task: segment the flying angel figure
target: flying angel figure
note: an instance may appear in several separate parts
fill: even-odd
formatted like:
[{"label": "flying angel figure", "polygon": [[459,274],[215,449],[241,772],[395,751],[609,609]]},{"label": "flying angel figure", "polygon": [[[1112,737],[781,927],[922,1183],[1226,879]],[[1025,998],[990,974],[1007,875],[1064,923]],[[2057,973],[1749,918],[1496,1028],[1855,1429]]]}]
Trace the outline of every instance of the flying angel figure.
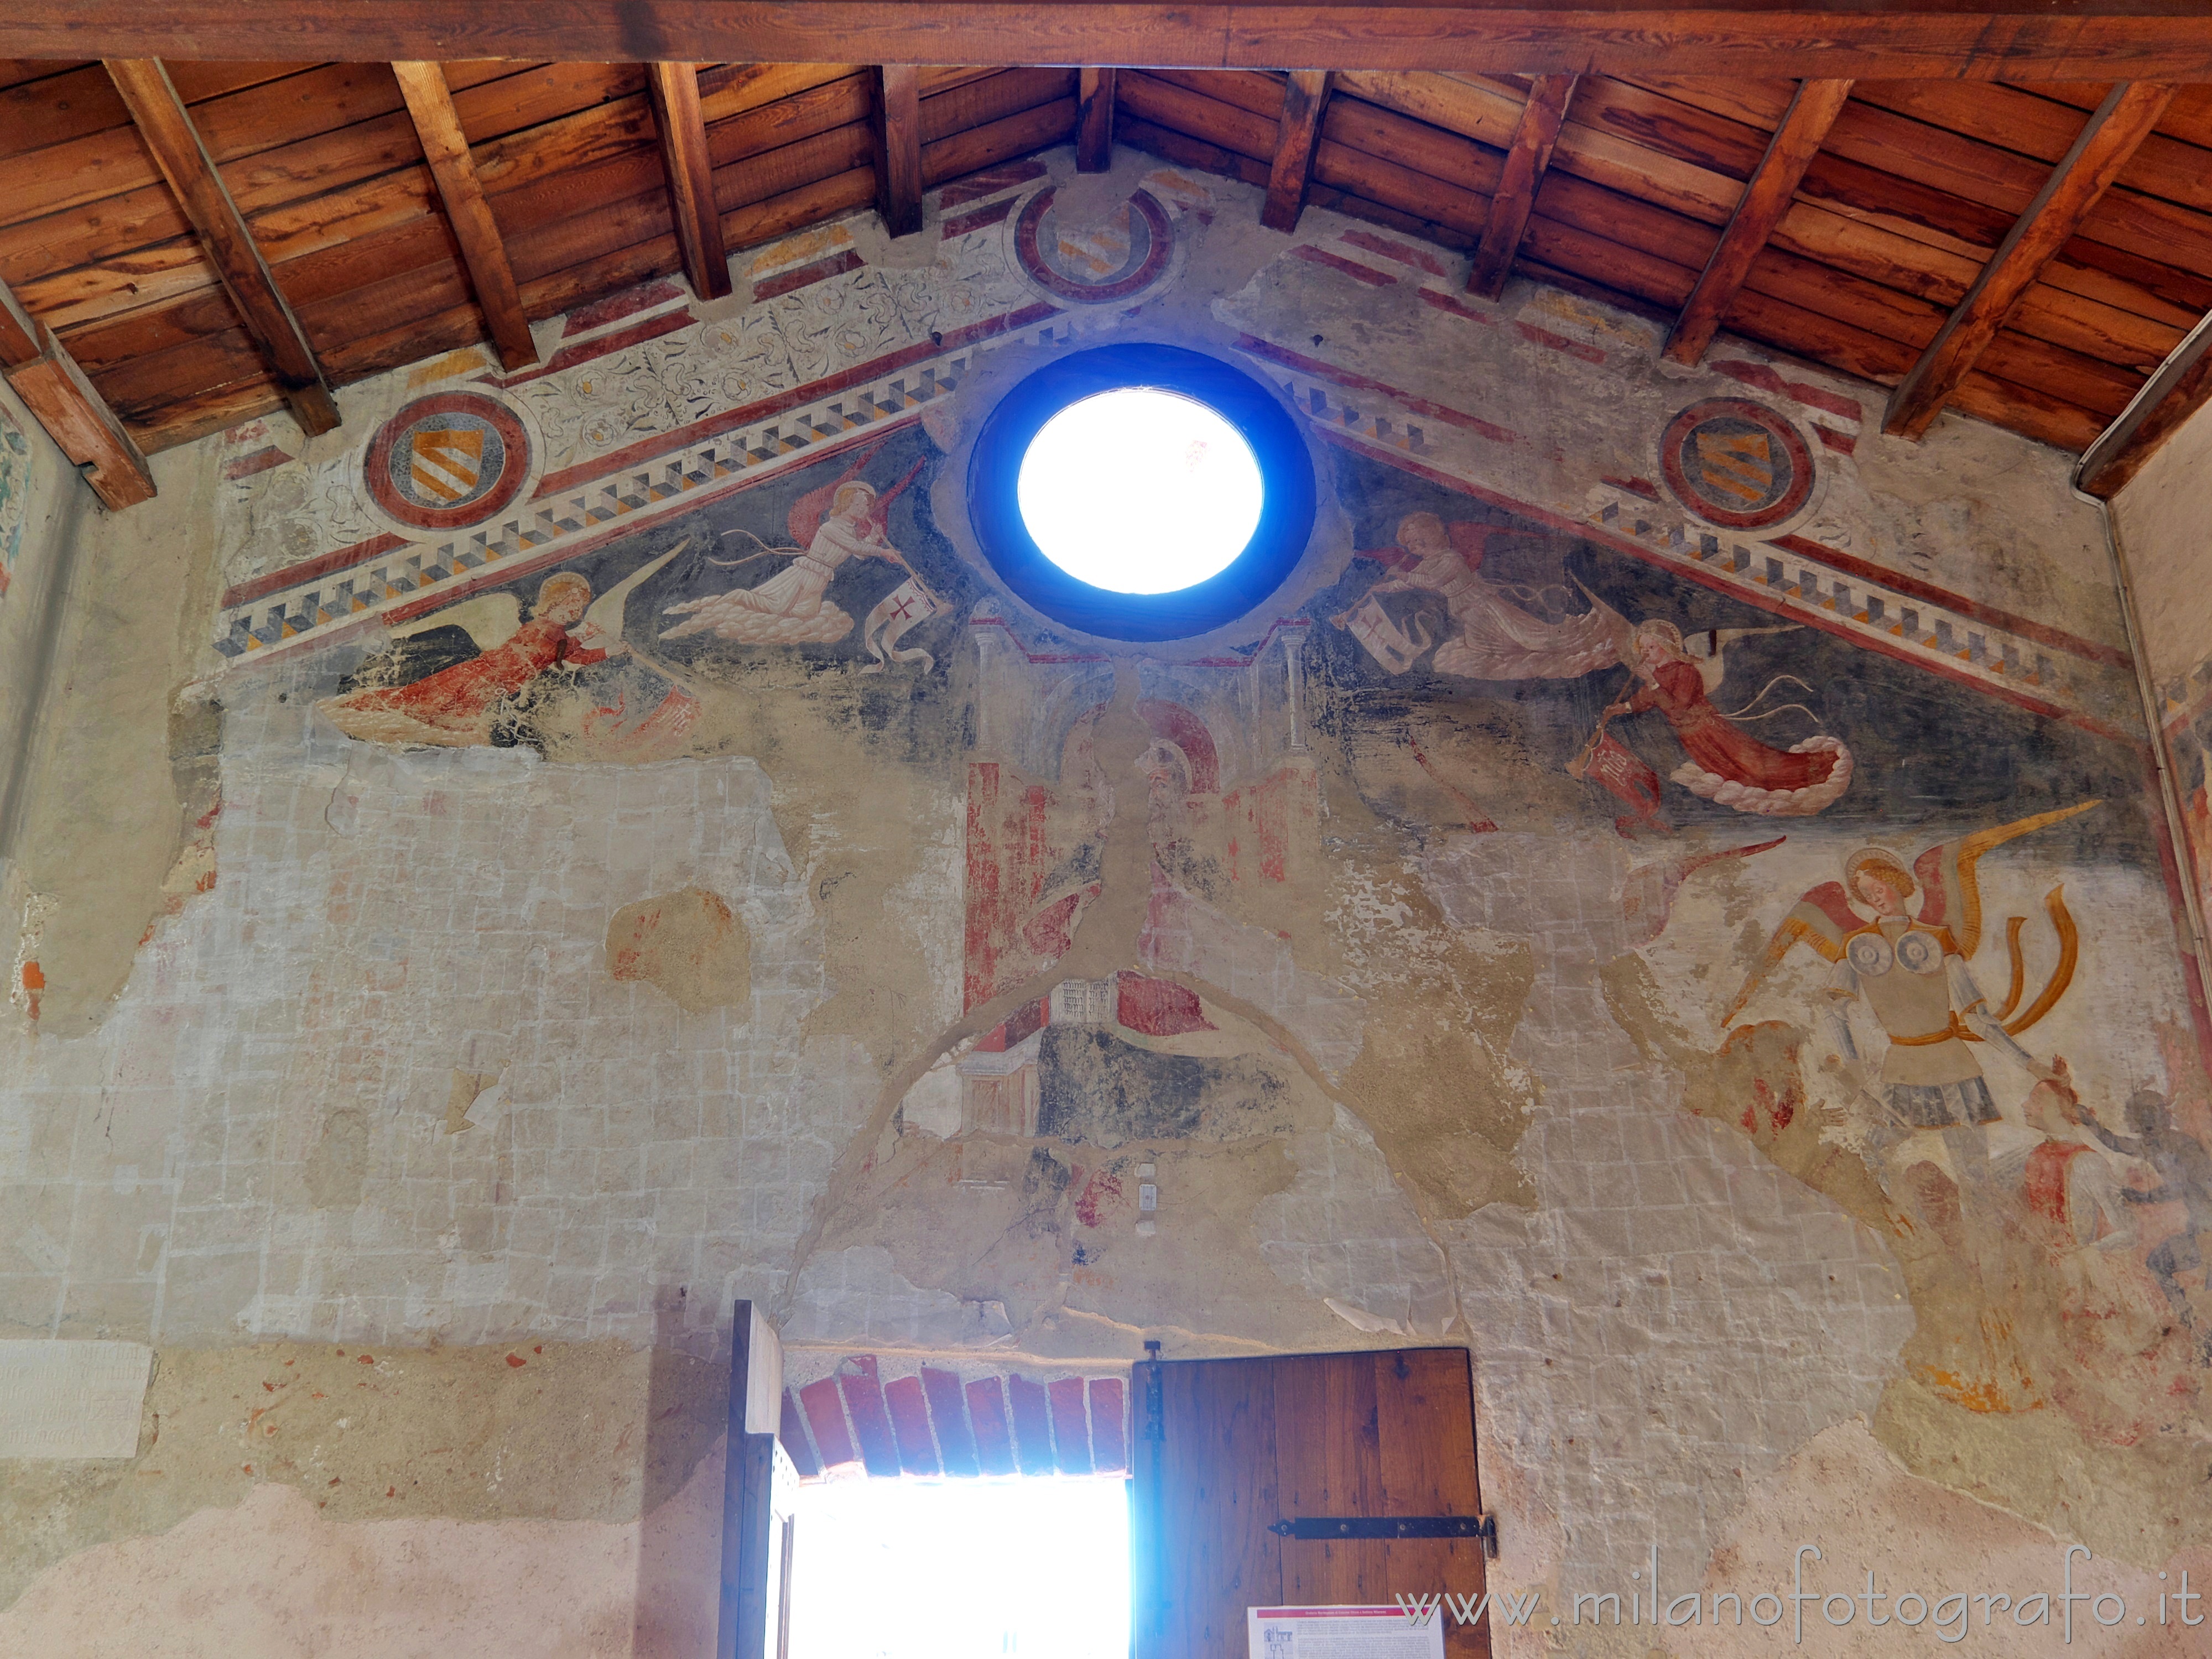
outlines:
[{"label": "flying angel figure", "polygon": [[860,474],[887,439],[863,449],[836,479],[799,497],[786,515],[791,544],[772,547],[748,530],[732,531],[751,540],[758,550],[735,560],[708,562],[730,568],[776,556],[790,562],[757,585],[683,600],[665,607],[665,615],[684,618],[660,631],[662,641],[706,633],[744,644],[835,644],[852,632],[854,619],[825,594],[842,566],[854,560],[882,560],[905,572],[907,581],[868,616],[862,637],[880,668],[889,642],[890,660],[931,659],[924,651],[896,651],[896,641],[917,623],[945,608],[921,582],[908,560],[888,538],[887,516],[891,502],[917,477],[924,464],[918,461],[898,483],[882,494]]},{"label": "flying angel figure", "polygon": [[[631,590],[663,568],[689,544],[681,541],[595,600],[588,579],[574,571],[556,571],[542,582],[529,620],[522,619],[520,599],[510,591],[479,594],[392,629],[396,647],[417,635],[441,638],[432,652],[416,653],[416,661],[436,660],[441,665],[404,684],[366,686],[321,702],[317,708],[341,731],[359,740],[401,744],[473,746],[489,744],[498,716],[550,669],[595,665],[629,651],[623,637],[624,602]],[[455,649],[447,629],[465,635],[470,645]]]},{"label": "flying angel figure", "polygon": [[[1851,1002],[1863,998],[1887,1038],[1877,1097],[1902,1129],[1944,1129],[1990,1123],[2000,1116],[1969,1044],[1977,1041],[2002,1051],[2040,1080],[2070,1088],[2063,1058],[2042,1065],[2014,1040],[2048,1014],[2069,986],[2078,958],[2078,932],[2057,886],[2045,900],[2062,947],[2051,979],[2027,1009],[2014,1015],[2024,986],[2017,917],[2007,927],[2014,968],[2010,994],[1994,1011],[1967,969],[1982,936],[1982,905],[1976,870],[1979,859],[1999,845],[2081,814],[2100,803],[2094,799],[1941,843],[1923,851],[1908,869],[1897,855],[1878,847],[1863,848],[1844,860],[1844,878],[1808,890],[1780,924],[1722,1019],[1729,1025],[1796,945],[1804,942],[1833,965],[1826,1021],[1835,1063],[1856,1075],[1863,1067],[1846,1013]],[[1921,896],[1917,915],[1906,909],[1916,891]]]},{"label": "flying angel figure", "polygon": [[[1464,521],[1446,525],[1436,514],[1423,512],[1406,515],[1397,527],[1398,545],[1370,555],[1391,567],[1391,574],[1372,586],[1358,604],[1331,620],[1351,631],[1390,673],[1404,672],[1433,645],[1431,667],[1439,672],[1489,680],[1578,678],[1626,659],[1631,626],[1620,614],[1583,589],[1590,608],[1552,623],[1525,608],[1526,591],[1480,573],[1493,527]],[[1381,604],[1381,596],[1396,592],[1427,593],[1443,601],[1449,617],[1441,640],[1431,635],[1426,617],[1416,615],[1409,634]]]},{"label": "flying angel figure", "polygon": [[1854,770],[1853,757],[1839,738],[1815,733],[1782,750],[1757,739],[1739,723],[1795,708],[1811,715],[1802,704],[1788,704],[1754,716],[1750,712],[1783,676],[1737,710],[1723,712],[1709,700],[1725,676],[1725,646],[1751,635],[1781,629],[1717,629],[1686,640],[1674,623],[1651,618],[1636,626],[1630,663],[1637,683],[1604,711],[1604,720],[1656,710],[1667,720],[1687,756],[1671,775],[1672,781],[1693,793],[1741,812],[1767,817],[1811,817],[1834,802],[1847,788]]}]

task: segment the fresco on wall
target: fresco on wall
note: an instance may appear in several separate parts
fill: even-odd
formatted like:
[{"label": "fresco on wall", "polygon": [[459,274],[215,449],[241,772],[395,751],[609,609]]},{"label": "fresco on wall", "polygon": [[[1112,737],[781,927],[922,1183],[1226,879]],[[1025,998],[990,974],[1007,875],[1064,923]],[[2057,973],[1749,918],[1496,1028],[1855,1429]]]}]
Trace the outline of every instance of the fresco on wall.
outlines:
[{"label": "fresco on wall", "polygon": [[847,562],[876,560],[896,568],[906,579],[868,609],[859,638],[874,660],[860,672],[880,672],[891,662],[933,662],[928,651],[899,648],[904,635],[945,607],[901,550],[885,538],[890,506],[921,473],[925,463],[918,459],[899,481],[884,491],[861,476],[878,445],[867,447],[834,479],[803,495],[787,514],[789,543],[772,544],[743,525],[723,533],[725,539],[739,538],[754,550],[734,558],[707,560],[716,568],[740,568],[771,561],[774,573],[745,584],[668,605],[666,614],[684,619],[661,631],[661,640],[676,640],[702,633],[743,644],[836,643],[854,634],[854,618],[824,595]]},{"label": "fresco on wall", "polygon": [[2166,688],[2164,735],[2174,771],[2174,783],[2181,799],[2183,830],[2186,840],[2187,864],[2196,883],[2200,909],[2212,901],[2212,662]]},{"label": "fresco on wall", "polygon": [[[814,663],[851,662],[860,673],[932,673],[938,655],[917,642],[948,607],[943,595],[972,588],[925,519],[921,489],[938,451],[915,424],[779,476],[771,487],[740,492],[652,535],[627,538],[546,573],[502,582],[388,629],[390,645],[359,665],[318,711],[346,737],[394,747],[532,746],[554,759],[641,761],[684,753],[697,740],[702,686],[749,655],[799,653]],[[901,546],[926,549],[927,574]]]},{"label": "fresco on wall", "polygon": [[10,583],[12,568],[20,550],[31,506],[30,448],[27,436],[9,410],[0,406],[0,595],[4,595]]},{"label": "fresco on wall", "polygon": [[[108,1124],[37,1200],[0,1315],[111,1317],[189,1358],[290,1335],[364,1380],[471,1352],[526,1389],[584,1341],[684,1355],[711,1403],[731,1298],[766,1296],[799,1352],[915,1350],[1006,1365],[1060,1354],[1110,1369],[1156,1334],[1176,1354],[1468,1341],[1518,1582],[1627,1589],[1656,1537],[1671,1583],[1735,1534],[1850,1542],[1948,1487],[2055,1558],[2051,1531],[2143,1563],[2203,1541],[2212,1099],[2174,951],[2134,675],[2095,541],[2055,455],[1963,420],[1927,450],[1883,441],[1873,391],[1729,340],[1696,369],[1663,364],[1644,320],[1530,283],[1494,306],[1468,295],[1458,255],[1310,206],[1295,237],[1255,236],[1253,198],[1123,157],[1097,179],[1061,156],[1013,161],[933,191],[926,233],[888,246],[860,220],[744,252],[750,304],[698,307],[680,281],[655,281],[540,324],[546,362],[512,375],[476,349],[354,387],[346,432],[300,447],[280,416],[208,443],[221,592],[191,740],[227,789],[120,989],[44,990],[46,1034],[19,1051],[34,1152],[74,1121]],[[1310,581],[1230,638],[1127,653],[1053,635],[955,550],[949,454],[1001,374],[1115,335],[1185,340],[1267,379],[1313,433],[1329,510]],[[388,1483],[307,1469],[290,1418],[244,1477],[234,1440],[162,1414],[167,1515],[304,1469],[333,1516],[384,1520]],[[123,912],[106,868],[32,911],[26,984]],[[161,605],[79,647],[92,668],[169,639]],[[260,1375],[227,1370],[195,1386],[215,1425]],[[77,866],[112,842],[66,790]],[[2201,758],[2180,769],[2196,832],[2212,853]],[[1788,1506],[1755,1496],[1778,1460],[1797,1471]]]},{"label": "fresco on wall", "polygon": [[[1691,1108],[1736,1124],[1763,1150],[1893,1240],[1923,1314],[1908,1358],[1938,1395],[1984,1413],[2060,1408],[2097,1438],[2126,1445],[2194,1412],[2212,1326],[2196,1237],[2204,1204],[2203,1114],[2142,1085],[2163,1039],[2170,1073],[2191,1090],[2197,1069],[2172,1034],[2145,1029],[2069,1059],[2044,1045],[2080,994],[2084,924],[2057,873],[2119,863],[2155,872],[2155,833],[2136,756],[2123,743],[1982,698],[1581,539],[1362,460],[1340,467],[1339,489],[1358,506],[1362,555],[1316,608],[1316,672],[1352,720],[1353,776],[1413,834],[1461,822],[1484,833],[1611,824],[1620,836],[1689,842],[1698,863],[1714,857],[1747,815],[1787,833],[1740,850],[1759,933],[1707,940],[1717,972],[1701,986],[1656,981],[1651,963],[1698,960],[1700,946],[1684,939],[1607,969],[1613,1015],[1692,1079]],[[1838,872],[1802,891],[1775,890],[1756,872],[1783,845]],[[1401,747],[1455,799],[1421,802],[1390,750]],[[1709,1024],[1718,1047],[1699,1051],[1683,1023]],[[1639,942],[1657,944],[1670,923],[1663,907]],[[1316,696],[1316,724],[1343,727]],[[1826,978],[1787,967],[1809,958]]]},{"label": "fresco on wall", "polygon": [[[1802,1010],[1813,1045],[1891,1210],[1890,1224],[1939,1241],[1984,1306],[2014,1305],[2021,1277],[2045,1268],[2069,1346],[2059,1355],[1997,1355],[1985,1373],[1945,1371],[1948,1390],[1983,1409],[2035,1403],[2043,1387],[2099,1434],[2128,1443],[2148,1426],[2140,1410],[2159,1392],[2194,1392],[2190,1370],[2212,1360],[2178,1272],[2196,1264],[2195,1218],[2203,1202],[2183,1170],[2155,1168],[2151,1147],[2197,1146],[2197,1176],[2212,1166],[2194,1139],[2131,1139],[2113,1134],[2086,1099],[2065,1056],[2030,1048],[2027,1034],[2063,1003],[2079,965],[2080,933],[2059,884],[2042,898],[2058,948],[2044,983],[2032,991],[2022,954],[2023,915],[2005,920],[2008,980],[2001,998],[1984,993],[1972,969],[1984,919],[1978,864],[2002,847],[2100,806],[2093,802],[1995,827],[1929,848],[1911,861],[1880,845],[1859,848],[1842,860],[1843,878],[1808,889],[1787,914],[1722,1018],[1731,1024],[1798,944],[1832,966],[1820,1007]],[[2137,1225],[2139,1209],[2178,1203],[2188,1212],[2184,1231],[2154,1245]],[[2141,1134],[2171,1136],[2161,1095],[2136,1090],[2124,1109]],[[2030,1085],[1998,1104],[1980,1055],[2002,1056]],[[2106,1398],[2117,1385],[2150,1391],[2133,1404]],[[2008,1245],[2028,1245],[2025,1267],[2007,1261]]]},{"label": "fresco on wall", "polygon": [[[1389,569],[1352,608],[1336,616],[1383,669],[1401,674],[1423,663],[1435,674],[1480,681],[1573,678],[1620,667],[1631,673],[1566,770],[1600,783],[1630,807],[1636,824],[1665,834],[1659,775],[1607,729],[1613,720],[1656,711],[1676,737],[1686,756],[1668,775],[1681,788],[1744,813],[1782,817],[1812,816],[1834,802],[1850,785],[1853,763],[1847,746],[1818,730],[1780,750],[1753,737],[1748,723],[1790,714],[1819,722],[1802,703],[1770,704],[1770,694],[1788,684],[1811,690],[1793,674],[1777,674],[1738,708],[1724,713],[1711,701],[1727,678],[1727,647],[1745,638],[1793,631],[1788,627],[1709,629],[1686,639],[1679,623],[1660,616],[1632,623],[1584,587],[1501,580],[1481,572],[1493,526],[1419,512],[1399,520],[1395,544],[1370,556]],[[1419,598],[1395,610],[1383,599],[1401,592]]]},{"label": "fresco on wall", "polygon": [[[1628,835],[1756,817],[1871,824],[1911,822],[1936,802],[1951,810],[2072,805],[2127,763],[2118,745],[1942,686],[1923,673],[1592,543],[1362,459],[1342,463],[1339,489],[1359,503],[1360,552],[1342,580],[1311,606],[1330,623],[1316,641],[1331,681],[1364,687],[1362,708],[1412,716],[1422,705],[1480,708],[1506,741],[1476,763],[1489,771],[1500,756],[1586,786],[1570,792],[1546,785],[1545,799],[1613,808]],[[2138,823],[2124,835],[2137,854],[2148,845]],[[2139,785],[2125,775],[2112,788],[2131,795]]]},{"label": "fresco on wall", "polygon": [[[1893,1239],[1929,1309],[1914,1363],[1939,1394],[1981,1412],[2059,1408],[2111,1442],[2136,1440],[2196,1395],[2212,1331],[2197,1229],[2212,1211],[2212,1164],[2195,1128],[2203,1110],[2087,1052],[2069,1059],[2039,1045],[2076,994],[2085,923],[2050,870],[2154,860],[2132,757],[2110,738],[1998,703],[1579,536],[1359,456],[1339,458],[1336,482],[1362,550],[1299,617],[1206,665],[1147,666],[1106,762],[1115,671],[1006,614],[930,521],[927,488],[940,451],[917,422],[873,434],[688,515],[404,622],[319,708],[348,738],[394,746],[532,745],[555,760],[635,762],[718,745],[716,696],[765,669],[896,686],[929,752],[966,755],[963,1007],[1004,1015],[948,1049],[900,1105],[900,1144],[945,1147],[956,1190],[1030,1194],[983,1232],[1028,1239],[1017,1256],[1084,1250],[1093,1283],[1113,1284],[1075,1175],[1134,1191],[1136,1160],[1321,1133],[1318,1103],[1359,1064],[1379,1012],[1299,895],[1327,877],[1325,769],[1339,757],[1364,808],[1419,846],[1450,835],[1608,836],[1651,846],[1614,894],[1633,948],[1681,951],[1675,900],[1703,869],[1735,867],[1764,932],[1709,942],[1730,987],[1613,986],[1624,1023],[1649,1024],[1705,1110]],[[1111,826],[1139,802],[1146,893],[1109,892]],[[1724,411],[1706,431],[1708,488],[1741,483],[1743,422]],[[1841,876],[1792,893],[1756,873],[1775,855],[1825,857]],[[1095,911],[1125,954],[1068,979],[1059,969]],[[1680,1028],[1686,991],[1717,1040],[1701,1052]],[[904,1201],[887,1193],[878,1233],[897,1235]]]}]

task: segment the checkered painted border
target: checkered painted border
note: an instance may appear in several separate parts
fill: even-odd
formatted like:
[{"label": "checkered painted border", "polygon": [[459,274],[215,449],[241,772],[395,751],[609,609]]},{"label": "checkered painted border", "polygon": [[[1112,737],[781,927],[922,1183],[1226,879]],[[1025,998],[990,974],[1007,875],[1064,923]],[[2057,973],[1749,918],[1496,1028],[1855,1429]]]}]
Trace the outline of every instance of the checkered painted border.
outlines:
[{"label": "checkered painted border", "polygon": [[2082,714],[2101,701],[2095,694],[2106,674],[2100,665],[1931,601],[1835,568],[1801,549],[1765,542],[1745,543],[1689,520],[1672,520],[1663,507],[1602,489],[1593,492],[1589,523],[1614,537],[1628,537],[1662,562],[1688,566],[1713,585],[1733,590],[1763,609],[1816,612],[1820,620],[1851,636],[1917,647],[1943,659],[1946,670]]},{"label": "checkered painted border", "polygon": [[902,421],[957,390],[979,352],[1011,344],[1060,344],[1073,337],[1073,324],[1057,316],[1033,327],[1007,331],[741,428],[527,501],[500,517],[444,540],[409,544],[218,614],[216,648],[234,661],[308,647],[403,608],[414,615],[475,590],[552,565],[606,538],[678,514],[809,459],[826,445],[856,431]]},{"label": "checkered painted border", "polygon": [[[2016,697],[2024,696],[2065,714],[2089,715],[2111,706],[2111,681],[2117,670],[1991,625],[1966,613],[1833,568],[1797,545],[1735,539],[1643,497],[1601,486],[1591,489],[1583,517],[1603,541],[1629,544],[1654,563],[1682,567],[1703,584],[1733,592],[1762,609],[1805,619],[1893,653],[1900,644],[1927,653],[1947,672]],[[1282,388],[1318,432],[1353,440],[1358,448],[1398,450],[1424,468],[1480,489],[1481,480],[1457,462],[1436,420],[1394,402],[1382,388],[1356,390],[1278,362],[1259,361],[1254,366]]]}]

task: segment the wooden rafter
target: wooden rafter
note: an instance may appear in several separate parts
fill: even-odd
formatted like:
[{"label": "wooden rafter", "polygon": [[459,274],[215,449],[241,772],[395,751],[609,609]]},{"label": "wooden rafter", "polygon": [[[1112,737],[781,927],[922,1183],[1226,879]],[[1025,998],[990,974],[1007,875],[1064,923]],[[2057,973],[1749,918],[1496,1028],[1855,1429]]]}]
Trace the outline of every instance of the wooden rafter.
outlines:
[{"label": "wooden rafter", "polygon": [[1291,70],[1285,82],[1266,197],[1260,217],[1267,228],[1285,233],[1296,228],[1310,182],[1314,156],[1330,90],[1330,74],[1328,70]]},{"label": "wooden rafter", "polygon": [[[2106,86],[2083,81],[2041,89],[1924,79],[1861,83],[1725,316],[1747,340],[1890,386],[1903,378],[2077,136]],[[281,406],[283,392],[98,65],[18,65],[0,103],[0,257],[24,306],[57,329],[96,389],[149,453]],[[239,63],[172,64],[173,80],[333,386],[486,340],[486,324],[386,64]],[[2079,453],[2100,438],[2212,300],[2212,85],[2181,92],[2122,179],[2027,295],[1946,407]],[[1583,76],[1528,222],[1514,273],[1672,323],[1681,313],[1796,93],[1797,82]],[[485,60],[444,65],[529,317],[544,317],[683,269],[642,64]],[[1529,79],[1395,70],[1335,73],[1306,199],[1405,241],[1469,254],[1482,239],[1529,92]],[[698,76],[728,246],[775,239],[866,208],[877,198],[872,65],[722,62]],[[1114,161],[1137,150],[1267,188],[1286,80],[1281,71],[1122,68],[1115,75]],[[922,179],[933,186],[1077,137],[1084,78],[1076,66],[1006,70],[953,63],[920,70]]]},{"label": "wooden rafter", "polygon": [[1114,67],[1084,67],[1079,70],[1079,106],[1076,146],[1079,173],[1102,173],[1110,168],[1116,88],[1116,70]]},{"label": "wooden rafter", "polygon": [[106,59],[106,66],[137,127],[249,331],[265,353],[300,428],[310,436],[328,431],[340,424],[339,410],[316,356],[210,155],[163,64],[156,59]]},{"label": "wooden rafter", "polygon": [[1663,352],[1668,358],[1692,366],[1699,362],[1758,257],[1790,205],[1799,185],[1848,100],[1852,82],[1847,80],[1809,80],[1801,83],[1732,216],[1728,227],[1680,313]]},{"label": "wooden rafter", "polygon": [[911,65],[884,65],[878,67],[875,126],[878,210],[890,235],[903,236],[921,230],[922,217],[922,173],[918,70]]},{"label": "wooden rafter", "polygon": [[392,65],[461,252],[463,263],[503,366],[512,370],[537,362],[538,356],[500,230],[487,204],[442,66],[434,61],[400,60]]},{"label": "wooden rafter", "polygon": [[678,248],[685,273],[699,299],[718,299],[732,292],[727,256],[713,179],[713,165],[701,103],[697,64],[687,63],[653,63],[647,65],[647,88],[659,132],[676,223]]},{"label": "wooden rafter", "polygon": [[710,6],[694,0],[483,0],[466,7],[441,0],[17,0],[0,10],[0,56],[82,60],[107,53],[254,61],[376,61],[429,58],[629,62],[650,41],[656,55],[683,62],[843,62],[862,40],[879,61],[989,65],[1066,62],[1072,41],[1091,59],[1192,68],[1265,68],[1291,61],[1316,67],[1793,79],[1804,76],[2037,81],[2212,79],[2212,18],[2199,0],[1896,0],[1841,8],[1808,0],[1706,0],[1691,14],[1644,0],[1581,0],[1574,6],[1409,0],[1390,4],[1249,0],[1193,6],[1183,0],[1042,0],[1014,5],[1001,0],[719,0]]},{"label": "wooden rafter", "polygon": [[0,284],[0,373],[108,508],[118,509],[153,497],[156,490],[144,454],[66,350],[44,323],[26,312],[4,284]]},{"label": "wooden rafter", "polygon": [[2127,408],[2084,453],[2075,477],[2079,489],[2107,500],[2128,484],[2169,437],[2212,400],[2212,314],[2208,314],[2185,336]]},{"label": "wooden rafter", "polygon": [[2171,84],[2134,82],[2113,86],[2044,186],[1888,400],[1883,431],[1916,439],[1923,435],[1948,398],[1975,366],[2019,301],[2078,228],[2156,124],[2176,90]]},{"label": "wooden rafter", "polygon": [[1577,77],[1562,75],[1536,76],[1516,125],[1486,220],[1482,237],[1470,265],[1468,290],[1494,301],[1502,292],[1523,238],[1534,199],[1550,161]]}]

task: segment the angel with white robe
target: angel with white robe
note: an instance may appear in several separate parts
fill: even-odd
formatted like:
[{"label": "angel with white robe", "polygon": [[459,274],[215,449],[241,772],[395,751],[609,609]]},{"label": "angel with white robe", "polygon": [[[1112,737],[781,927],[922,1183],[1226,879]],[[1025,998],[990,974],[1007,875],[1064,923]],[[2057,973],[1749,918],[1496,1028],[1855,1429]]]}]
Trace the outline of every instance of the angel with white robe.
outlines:
[{"label": "angel with white robe", "polygon": [[772,548],[745,530],[728,533],[750,537],[760,550],[737,561],[708,561],[735,567],[768,557],[787,556],[791,562],[756,586],[688,599],[666,607],[665,614],[686,618],[660,632],[660,639],[672,640],[703,633],[744,643],[786,645],[835,643],[852,632],[854,618],[825,594],[841,568],[854,559],[881,559],[905,571],[911,584],[920,590],[920,579],[903,554],[887,539],[888,507],[921,471],[921,462],[880,498],[875,487],[857,476],[874,451],[872,446],[836,480],[801,497],[787,515],[792,545]]},{"label": "angel with white robe", "polygon": [[1516,587],[1479,574],[1490,527],[1471,523],[1445,524],[1436,514],[1423,512],[1407,515],[1398,524],[1398,546],[1389,553],[1396,571],[1370,588],[1359,605],[1334,620],[1355,632],[1392,672],[1401,672],[1431,643],[1419,621],[1420,638],[1408,637],[1390,621],[1378,597],[1397,592],[1431,592],[1444,600],[1451,629],[1436,646],[1431,666],[1441,672],[1489,680],[1577,678],[1626,659],[1630,625],[1619,613],[1586,592],[1591,608],[1553,623],[1526,609]]}]

